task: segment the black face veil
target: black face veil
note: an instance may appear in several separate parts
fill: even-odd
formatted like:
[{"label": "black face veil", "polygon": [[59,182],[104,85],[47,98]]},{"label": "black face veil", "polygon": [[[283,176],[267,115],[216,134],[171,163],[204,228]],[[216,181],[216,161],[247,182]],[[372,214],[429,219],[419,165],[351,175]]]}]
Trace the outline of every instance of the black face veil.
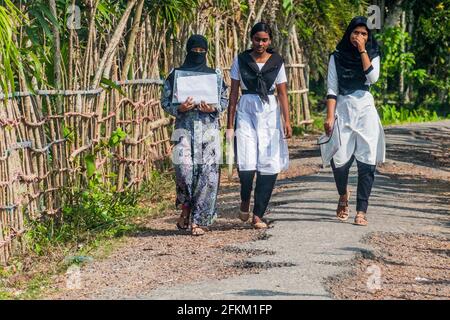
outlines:
[{"label": "black face veil", "polygon": [[[206,54],[208,49],[208,43],[206,38],[202,35],[194,34],[188,39],[186,48],[187,52],[184,62],[181,66],[177,68],[169,75],[168,79],[170,83],[172,88],[174,88],[174,76],[175,70],[179,70],[199,72],[208,73],[215,73],[215,70],[207,66]],[[191,50],[194,48],[201,48],[205,49],[205,52],[195,52]]]}]

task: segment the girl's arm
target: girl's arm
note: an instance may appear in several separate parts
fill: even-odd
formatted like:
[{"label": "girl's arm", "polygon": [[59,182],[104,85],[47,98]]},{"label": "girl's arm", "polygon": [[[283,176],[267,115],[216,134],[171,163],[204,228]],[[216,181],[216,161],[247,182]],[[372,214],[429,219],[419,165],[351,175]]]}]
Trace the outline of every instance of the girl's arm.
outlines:
[{"label": "girl's arm", "polygon": [[377,82],[379,78],[380,70],[380,57],[378,56],[374,58],[373,58],[371,62],[371,64],[367,70],[365,68],[365,73],[367,81],[369,84],[373,84]]},{"label": "girl's arm", "polygon": [[366,42],[360,37],[356,39],[356,40],[358,44],[358,49],[360,53],[364,72],[366,75],[367,80],[369,84],[373,84],[374,83],[378,80],[380,71],[380,58],[376,57],[371,61],[369,56],[366,50]]},{"label": "girl's arm", "polygon": [[287,83],[285,82],[283,83],[277,84],[277,91],[278,99],[280,103],[283,116],[284,120],[284,130],[285,138],[287,139],[292,137],[292,130],[290,122],[289,109],[287,91]]},{"label": "girl's arm", "polygon": [[335,117],[335,110],[338,92],[338,78],[334,58],[332,54],[329,59],[327,82],[327,116],[324,123],[324,128],[327,135],[331,134],[334,123]]},{"label": "girl's arm", "polygon": [[181,105],[176,103],[172,103],[172,88],[170,82],[171,81],[165,80],[163,87],[163,91],[161,97],[161,105],[164,110],[165,111],[171,115],[177,117],[178,115],[178,107]]},{"label": "girl's arm", "polygon": [[234,129],[235,115],[239,92],[240,82],[239,80],[231,79],[231,89],[228,107],[227,130],[228,129]]}]

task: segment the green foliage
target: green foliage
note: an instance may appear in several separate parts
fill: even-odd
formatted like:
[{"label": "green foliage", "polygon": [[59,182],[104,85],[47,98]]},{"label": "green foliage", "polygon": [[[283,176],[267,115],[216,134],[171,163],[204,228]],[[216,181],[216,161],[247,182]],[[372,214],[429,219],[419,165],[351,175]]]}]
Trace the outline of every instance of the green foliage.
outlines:
[{"label": "green foliage", "polygon": [[23,68],[22,61],[19,59],[20,55],[20,51],[15,40],[19,31],[17,27],[20,25],[20,21],[25,18],[16,6],[10,0],[4,0],[4,5],[0,5],[0,55],[1,59],[0,64],[0,85],[1,89],[4,93],[15,92],[16,84],[15,72],[23,72]]},{"label": "green foliage", "polygon": [[447,109],[450,102],[450,82],[449,78],[450,66],[450,0],[426,0],[422,1],[416,1],[412,9],[417,19],[412,47],[416,55],[417,64],[422,68],[426,69],[428,77],[421,83],[417,87],[417,103],[420,104],[427,100],[437,101],[441,104],[447,104]]},{"label": "green foliage", "polygon": [[92,240],[94,236],[101,234],[108,237],[119,236],[133,228],[128,219],[141,211],[136,208],[137,198],[136,193],[126,192],[117,193],[114,187],[100,181],[100,176],[97,174],[92,177],[87,187],[82,189],[77,190],[68,195],[69,200],[62,210],[62,215],[60,219],[50,218],[46,217],[38,221],[30,221],[29,231],[25,234],[26,242],[32,251],[39,255],[46,254],[48,250],[57,245],[62,245],[72,243],[84,243]]},{"label": "green foliage", "polygon": [[415,81],[422,83],[428,76],[425,69],[414,69],[416,63],[414,53],[403,50],[403,47],[409,45],[411,42],[411,37],[408,33],[403,31],[398,26],[385,29],[382,33],[377,34],[376,37],[382,44],[382,60],[379,80],[375,85],[375,97],[378,98],[385,97],[390,82],[393,84],[394,88],[398,87],[398,83],[394,81],[397,79],[399,73],[403,71],[405,76],[406,81]]},{"label": "green foliage", "polygon": [[102,77],[100,84],[101,87],[108,90],[115,89],[123,96],[126,96],[126,94],[123,90],[121,86],[116,84],[115,82],[109,79]]},{"label": "green foliage", "polygon": [[188,17],[193,14],[200,3],[199,0],[155,0],[151,1],[147,1],[145,2],[147,10],[153,15],[159,17],[160,21],[166,23],[171,27],[170,29],[175,35],[178,29],[178,23],[184,18]]},{"label": "green foliage", "polygon": [[298,36],[305,51],[312,77],[315,79],[326,75],[329,56],[344,33],[348,24],[355,15],[364,14],[365,9],[368,5],[368,1],[357,1],[338,0],[333,1],[311,0],[304,0],[292,6],[289,5],[295,1],[284,1],[283,6],[286,2],[287,8],[292,8],[292,12],[295,13]]},{"label": "green foliage", "polygon": [[392,105],[383,105],[379,110],[381,120],[383,125],[396,124],[415,122],[422,122],[442,120],[442,117],[439,117],[436,111],[432,111],[428,109],[422,108],[415,109],[411,110],[404,107],[397,108],[396,106]]}]

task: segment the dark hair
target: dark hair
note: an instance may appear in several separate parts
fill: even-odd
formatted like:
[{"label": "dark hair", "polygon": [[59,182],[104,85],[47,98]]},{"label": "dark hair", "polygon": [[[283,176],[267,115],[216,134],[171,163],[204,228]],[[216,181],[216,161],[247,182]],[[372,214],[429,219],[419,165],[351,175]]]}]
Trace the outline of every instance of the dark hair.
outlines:
[{"label": "dark hair", "polygon": [[263,22],[257,22],[252,28],[250,34],[251,39],[256,33],[261,32],[267,32],[269,36],[271,40],[272,38],[272,31],[270,27],[267,23]]}]

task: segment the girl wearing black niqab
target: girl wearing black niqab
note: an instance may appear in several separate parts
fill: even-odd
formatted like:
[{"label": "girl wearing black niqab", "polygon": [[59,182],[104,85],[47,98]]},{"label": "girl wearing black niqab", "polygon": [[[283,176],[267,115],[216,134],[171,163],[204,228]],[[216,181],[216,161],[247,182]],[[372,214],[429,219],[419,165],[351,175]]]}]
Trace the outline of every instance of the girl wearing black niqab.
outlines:
[{"label": "girl wearing black niqab", "polygon": [[175,75],[175,70],[190,71],[205,73],[216,73],[221,74],[221,70],[216,70],[208,67],[206,56],[208,48],[208,43],[206,38],[200,35],[192,35],[187,42],[187,54],[183,64],[170,73],[164,84],[161,103],[164,110],[176,118],[175,123],[175,129],[172,138],[175,142],[173,153],[173,159],[176,177],[176,188],[177,192],[176,203],[177,207],[181,206],[182,211],[176,225],[180,229],[190,229],[193,235],[203,235],[207,227],[213,223],[217,216],[216,201],[220,177],[219,170],[220,149],[219,138],[219,116],[226,108],[228,102],[226,85],[222,82],[222,89],[220,103],[215,105],[209,105],[202,103],[195,105],[192,96],[182,103],[172,103]]},{"label": "girl wearing black niqab", "polygon": [[[341,145],[331,161],[335,181],[340,197],[336,213],[339,220],[344,221],[348,219],[349,215],[348,200],[350,195],[347,185],[349,170],[355,158],[358,168],[357,202],[355,224],[364,226],[368,224],[366,216],[369,198],[374,180],[376,164],[385,161],[385,147],[384,132],[375,106],[373,97],[369,91],[369,87],[378,80],[380,69],[380,57],[379,48],[368,25],[366,17],[355,17],[350,23],[343,37],[330,57],[327,82],[328,89],[327,96],[327,118],[324,125],[327,135],[340,133]],[[333,130],[336,125],[338,130]]]}]

